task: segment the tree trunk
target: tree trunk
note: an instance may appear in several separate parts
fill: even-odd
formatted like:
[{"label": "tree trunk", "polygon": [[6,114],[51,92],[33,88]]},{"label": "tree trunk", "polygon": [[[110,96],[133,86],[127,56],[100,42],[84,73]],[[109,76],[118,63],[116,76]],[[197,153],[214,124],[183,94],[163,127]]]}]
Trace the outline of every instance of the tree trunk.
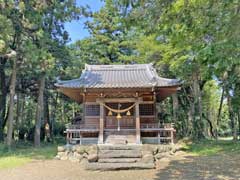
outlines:
[{"label": "tree trunk", "polygon": [[19,122],[20,127],[25,117],[25,112],[24,114],[25,106],[25,96],[26,95],[22,94],[21,95],[20,101],[21,99],[20,107]]},{"label": "tree trunk", "polygon": [[15,124],[16,128],[18,127],[20,112],[20,93],[16,93],[16,99],[17,103],[16,112],[16,126]]},{"label": "tree trunk", "polygon": [[6,113],[3,123],[3,128],[5,128],[7,123],[7,121],[9,114],[9,104],[8,106],[9,102],[8,101],[6,107],[8,107]]},{"label": "tree trunk", "polygon": [[9,113],[7,121],[8,121],[7,136],[7,145],[10,150],[12,142],[13,126],[14,109],[14,100],[15,92],[16,78],[17,68],[16,64],[16,60],[14,58],[13,62],[13,66],[11,79],[10,86],[10,97],[9,110],[8,114]]},{"label": "tree trunk", "polygon": [[4,133],[3,135],[5,117],[6,111],[7,95],[6,78],[4,67],[5,67],[5,61],[4,59],[0,59],[0,142],[4,140]]},{"label": "tree trunk", "polygon": [[173,110],[173,122],[176,123],[177,122],[178,114],[178,105],[179,105],[177,93],[174,93],[172,96]]},{"label": "tree trunk", "polygon": [[203,116],[207,121],[210,127],[210,133],[213,138],[216,138],[216,134],[215,136],[214,131],[213,125],[210,119],[211,118],[209,118],[203,114]]},{"label": "tree trunk", "polygon": [[52,98],[52,102],[51,111],[50,110],[51,114],[51,137],[53,141],[54,139],[54,135],[55,121],[56,114],[58,102],[59,93],[57,91],[56,93],[56,98]]},{"label": "tree trunk", "polygon": [[205,138],[204,137],[204,133],[203,135],[204,130],[204,126],[202,118],[202,100],[200,88],[199,81],[199,72],[196,70],[197,71],[193,72],[193,92],[194,98],[195,110],[194,125],[193,123],[194,129],[194,138],[199,139]]},{"label": "tree trunk", "polygon": [[238,115],[238,130],[239,140],[240,138],[240,113],[239,111],[237,117]]},{"label": "tree trunk", "polygon": [[186,129],[188,129],[187,136],[192,136],[193,134],[192,129],[193,131],[194,126],[193,128],[194,124],[193,126],[194,122],[192,121],[194,121],[194,117],[195,109],[194,103],[190,103],[190,106],[188,112],[188,123],[187,124],[188,128]]},{"label": "tree trunk", "polygon": [[[19,123],[21,116],[21,94],[19,93],[17,93],[17,101],[16,116],[16,122],[15,127],[17,131],[19,131],[19,124],[21,123]],[[16,133],[19,134],[18,132]]]},{"label": "tree trunk", "polygon": [[49,99],[47,94],[45,94],[44,99],[44,119],[45,129],[44,127],[45,131],[44,133],[45,137],[45,140],[48,142],[50,142],[50,137],[51,131],[50,133],[51,128],[50,127],[50,121],[49,106]]},{"label": "tree trunk", "polygon": [[227,101],[228,105],[229,117],[231,122],[231,126],[232,132],[233,140],[237,140],[237,133],[235,121],[234,117],[234,113],[232,105],[232,98],[230,94],[229,90],[227,90]]},{"label": "tree trunk", "polygon": [[41,123],[44,116],[43,115],[44,97],[45,81],[45,75],[41,75],[39,83],[39,88],[37,104],[36,118],[35,125],[34,142],[34,146],[36,147],[40,147],[40,139],[41,127]]},{"label": "tree trunk", "polygon": [[62,123],[65,123],[65,113],[64,102],[65,101],[61,100],[61,115]]},{"label": "tree trunk", "polygon": [[50,124],[50,120],[49,107],[49,99],[47,95],[45,93],[44,98],[44,123],[46,123]]},{"label": "tree trunk", "polygon": [[218,137],[218,131],[219,125],[221,114],[222,109],[223,105],[224,96],[225,92],[225,88],[223,86],[222,91],[222,92],[219,108],[218,107],[217,121],[216,134],[215,133],[216,137],[217,139]]}]

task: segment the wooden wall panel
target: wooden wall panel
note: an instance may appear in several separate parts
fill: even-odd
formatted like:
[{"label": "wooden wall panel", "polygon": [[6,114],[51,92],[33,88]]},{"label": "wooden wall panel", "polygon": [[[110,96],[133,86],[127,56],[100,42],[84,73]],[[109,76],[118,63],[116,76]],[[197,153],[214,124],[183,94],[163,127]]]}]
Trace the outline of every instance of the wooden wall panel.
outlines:
[{"label": "wooden wall panel", "polygon": [[95,117],[85,117],[85,120],[84,125],[87,127],[99,127],[99,118]]},{"label": "wooden wall panel", "polygon": [[[123,117],[119,120],[120,122],[120,127],[125,128],[135,128],[135,118],[132,116],[121,116]],[[115,126],[115,129],[118,125],[118,121],[116,117],[117,116],[106,116],[104,126],[105,124],[105,128],[114,128]]]},{"label": "wooden wall panel", "polygon": [[85,100],[85,102],[96,102],[96,100],[98,97],[99,96],[92,95],[88,95],[87,93]]},{"label": "wooden wall panel", "polygon": [[147,117],[140,116],[140,123],[156,123],[155,118],[156,117],[151,116]]}]

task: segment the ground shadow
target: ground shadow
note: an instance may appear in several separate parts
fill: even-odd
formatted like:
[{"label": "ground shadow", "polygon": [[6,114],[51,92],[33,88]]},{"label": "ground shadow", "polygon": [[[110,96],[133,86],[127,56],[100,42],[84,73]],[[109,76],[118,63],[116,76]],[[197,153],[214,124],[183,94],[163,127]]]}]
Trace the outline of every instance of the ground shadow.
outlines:
[{"label": "ground shadow", "polygon": [[[162,169],[158,169],[157,171],[155,180],[179,179],[180,180],[196,180],[200,179],[209,180],[226,179],[235,180],[240,179],[240,155],[236,153],[237,154],[220,154],[209,156],[191,156],[187,155],[181,158],[170,161],[168,165]],[[160,166],[161,168],[161,161]]]}]

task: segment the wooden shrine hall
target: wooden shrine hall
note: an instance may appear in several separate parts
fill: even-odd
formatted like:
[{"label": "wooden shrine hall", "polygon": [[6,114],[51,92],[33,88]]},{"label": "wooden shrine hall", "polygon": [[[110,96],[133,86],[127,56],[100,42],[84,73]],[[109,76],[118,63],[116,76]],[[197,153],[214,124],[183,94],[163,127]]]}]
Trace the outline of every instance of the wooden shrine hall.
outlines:
[{"label": "wooden shrine hall", "polygon": [[59,81],[55,84],[59,91],[82,105],[82,113],[81,120],[68,125],[66,131],[68,143],[93,144],[130,144],[153,143],[174,143],[174,138],[175,130],[171,124],[160,123],[158,116],[157,104],[164,99],[177,91],[180,85],[179,81],[175,79],[168,79],[159,77],[152,64],[136,64],[132,65],[86,65],[80,77],[81,78],[65,81]]}]

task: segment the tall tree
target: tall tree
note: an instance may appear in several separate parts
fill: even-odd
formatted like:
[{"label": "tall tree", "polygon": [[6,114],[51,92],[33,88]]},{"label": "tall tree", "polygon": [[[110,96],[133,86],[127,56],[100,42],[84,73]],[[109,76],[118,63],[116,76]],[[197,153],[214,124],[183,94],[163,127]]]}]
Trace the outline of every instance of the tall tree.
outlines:
[{"label": "tall tree", "polygon": [[[193,137],[198,139],[204,137],[204,133],[205,125],[203,115],[204,114],[202,104],[203,88],[207,81],[214,77],[220,80],[224,72],[228,71],[231,72],[227,81],[233,85],[227,91],[234,92],[236,81],[236,71],[232,70],[235,66],[239,67],[239,55],[238,51],[239,43],[239,34],[237,31],[239,24],[239,4],[237,0],[229,1],[189,1],[182,0],[168,1],[163,0],[159,1],[146,0],[144,1],[120,1],[120,5],[126,9],[126,14],[130,22],[135,19],[134,25],[145,30],[145,36],[150,37],[154,37],[150,43],[156,41],[155,53],[151,53],[159,56],[153,56],[158,64],[168,64],[171,73],[185,80],[185,85],[187,85],[189,90],[188,93],[188,104],[193,122]],[[235,123],[233,123],[235,116],[231,116],[232,128]],[[234,96],[230,94],[229,98],[234,98]],[[150,52],[147,56],[152,57]],[[147,48],[152,47],[147,45]],[[140,55],[142,54],[140,50]]]},{"label": "tall tree", "polygon": [[118,6],[114,3],[114,0],[106,0],[104,7],[101,8],[99,12],[94,12],[92,16],[92,20],[85,23],[92,37],[88,39],[94,47],[94,49],[90,49],[92,54],[98,57],[98,63],[102,64],[119,63],[133,63],[135,60],[134,45],[135,41],[133,40],[137,33],[132,29],[128,30],[126,25],[123,20],[123,16],[121,14]]}]

